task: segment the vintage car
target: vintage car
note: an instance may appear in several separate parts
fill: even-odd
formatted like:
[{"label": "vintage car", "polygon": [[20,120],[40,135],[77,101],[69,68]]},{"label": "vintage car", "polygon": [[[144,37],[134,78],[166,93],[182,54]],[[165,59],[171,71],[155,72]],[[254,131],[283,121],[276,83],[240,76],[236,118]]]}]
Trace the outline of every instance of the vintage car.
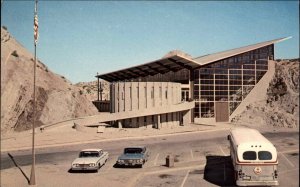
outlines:
[{"label": "vintage car", "polygon": [[108,159],[109,155],[108,152],[105,152],[101,149],[83,149],[79,154],[79,158],[77,158],[72,162],[71,169],[72,171],[79,170],[91,170],[98,171],[100,167],[104,165]]},{"label": "vintage car", "polygon": [[133,147],[128,147],[124,149],[124,153],[120,156],[118,157],[117,164],[119,166],[137,166],[142,167],[144,163],[148,160],[149,156],[149,151],[146,147],[142,146],[137,146]]}]

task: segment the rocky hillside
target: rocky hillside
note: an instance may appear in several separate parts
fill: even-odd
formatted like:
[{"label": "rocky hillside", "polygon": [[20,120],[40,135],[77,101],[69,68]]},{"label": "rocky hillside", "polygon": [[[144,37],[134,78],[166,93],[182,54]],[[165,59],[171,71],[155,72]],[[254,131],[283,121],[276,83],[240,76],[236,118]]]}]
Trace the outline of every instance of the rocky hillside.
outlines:
[{"label": "rocky hillside", "polygon": [[[98,96],[97,91],[98,93],[97,81],[93,81],[89,82],[80,82],[74,85],[77,86],[81,91],[82,89],[81,93],[85,95],[89,100],[89,101],[93,101],[98,99]],[[102,80],[98,82],[101,83],[102,91],[103,89],[102,96],[102,100],[109,100],[109,82],[105,81],[106,80]]]},{"label": "rocky hillside", "polygon": [[268,125],[282,127],[286,127],[290,128],[299,127],[299,59],[294,59],[292,60],[277,60],[275,68],[275,74],[272,81],[270,82],[266,98],[266,101],[255,103],[248,106],[246,111],[245,111],[240,115],[233,119],[233,122],[237,124],[262,125]]},{"label": "rocky hillside", "polygon": [[[13,131],[21,131],[31,128],[33,117],[33,60],[34,58],[32,54],[27,50],[15,39],[11,35],[5,28],[1,28],[1,133]],[[37,78],[36,84],[37,112],[36,118],[37,126],[45,125],[82,116],[92,115],[97,114],[97,110],[79,88],[73,85],[63,76],[54,73],[45,65],[39,60],[38,61],[36,70]]]}]

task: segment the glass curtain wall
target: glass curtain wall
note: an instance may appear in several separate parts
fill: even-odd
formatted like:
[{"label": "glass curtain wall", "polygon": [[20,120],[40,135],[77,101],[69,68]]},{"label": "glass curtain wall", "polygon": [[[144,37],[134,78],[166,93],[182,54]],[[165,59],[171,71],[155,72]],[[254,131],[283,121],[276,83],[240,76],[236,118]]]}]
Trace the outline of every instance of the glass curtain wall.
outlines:
[{"label": "glass curtain wall", "polygon": [[136,79],[132,79],[132,81],[136,81],[145,82],[149,81],[150,82],[178,82],[184,84],[188,84],[189,82],[189,70],[187,69],[183,69],[176,72],[172,72],[172,71],[162,74],[161,73],[151,76],[140,77]]},{"label": "glass curtain wall", "polygon": [[215,102],[221,101],[229,103],[229,112],[232,113],[242,101],[254,87],[257,82],[261,79],[268,69],[268,59],[273,59],[274,55],[274,44],[268,46],[244,53],[232,57],[217,61],[213,63],[195,70],[194,94],[194,98],[196,102],[196,106],[194,112],[196,118],[208,118],[215,117]]}]

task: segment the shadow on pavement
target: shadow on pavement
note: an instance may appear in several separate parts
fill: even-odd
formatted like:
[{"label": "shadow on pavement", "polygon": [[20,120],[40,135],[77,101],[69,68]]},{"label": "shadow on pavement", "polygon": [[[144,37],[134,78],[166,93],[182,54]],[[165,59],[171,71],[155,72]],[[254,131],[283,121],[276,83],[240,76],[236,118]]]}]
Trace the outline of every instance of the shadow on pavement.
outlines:
[{"label": "shadow on pavement", "polygon": [[99,171],[95,170],[72,170],[71,167],[68,171],[68,173],[96,173]]},{"label": "shadow on pavement", "polygon": [[113,165],[113,168],[120,168],[124,169],[131,168],[129,169],[136,168],[143,168],[139,165],[131,166],[127,165],[129,166],[119,165],[116,163]]},{"label": "shadow on pavement", "polygon": [[8,154],[9,158],[10,157],[14,164],[21,172],[26,179],[29,184],[30,180],[29,179],[21,168],[15,161],[13,156],[9,153]]},{"label": "shadow on pavement", "polygon": [[209,182],[216,185],[221,186],[236,186],[235,184],[234,175],[234,171],[230,156],[206,156],[206,165],[204,171],[204,179]]}]

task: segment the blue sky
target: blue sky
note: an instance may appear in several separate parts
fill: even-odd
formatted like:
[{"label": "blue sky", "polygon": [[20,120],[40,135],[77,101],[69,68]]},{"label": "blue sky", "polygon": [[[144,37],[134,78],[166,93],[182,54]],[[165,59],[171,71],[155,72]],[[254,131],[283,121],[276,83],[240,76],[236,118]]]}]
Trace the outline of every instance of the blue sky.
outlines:
[{"label": "blue sky", "polygon": [[[275,58],[299,58],[299,1],[293,1],[226,1],[140,1],[39,1],[38,5],[39,27],[39,38],[37,52],[38,58],[53,71],[64,76],[74,83],[94,80],[97,72],[101,74],[135,65],[152,61],[162,57],[171,50],[179,49],[195,57],[287,36],[292,36],[293,38],[275,45]],[[34,1],[4,1],[2,8],[2,23],[20,43],[32,52],[34,51],[33,42],[33,21]]]}]

